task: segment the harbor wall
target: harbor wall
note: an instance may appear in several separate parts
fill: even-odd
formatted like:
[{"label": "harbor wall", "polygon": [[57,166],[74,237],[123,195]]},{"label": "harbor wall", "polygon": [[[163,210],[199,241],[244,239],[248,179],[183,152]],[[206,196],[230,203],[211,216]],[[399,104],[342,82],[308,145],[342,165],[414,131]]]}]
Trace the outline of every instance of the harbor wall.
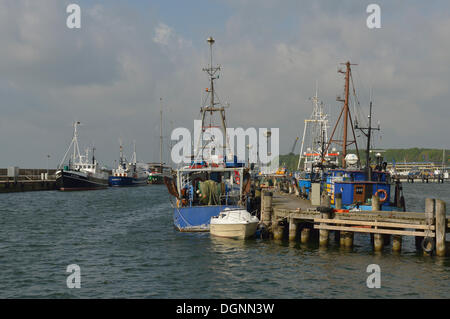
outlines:
[{"label": "harbor wall", "polygon": [[0,181],[0,193],[20,192],[29,191],[56,190],[56,180],[22,180],[20,181]]},{"label": "harbor wall", "polygon": [[[56,189],[56,169],[40,169],[18,168],[12,167],[10,168],[0,168],[0,193],[31,191],[54,190]],[[15,172],[16,176],[11,176],[11,172]]]}]

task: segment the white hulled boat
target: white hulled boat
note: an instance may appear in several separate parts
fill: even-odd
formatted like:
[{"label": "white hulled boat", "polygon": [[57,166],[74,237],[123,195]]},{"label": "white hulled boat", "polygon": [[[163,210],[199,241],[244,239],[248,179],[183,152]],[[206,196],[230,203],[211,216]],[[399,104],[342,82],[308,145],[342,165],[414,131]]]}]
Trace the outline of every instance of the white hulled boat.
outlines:
[{"label": "white hulled boat", "polygon": [[255,235],[259,221],[259,220],[256,216],[252,216],[249,212],[244,209],[234,209],[226,208],[217,216],[211,218],[210,225],[210,231],[211,235],[221,237],[240,239],[243,239],[251,237]]}]

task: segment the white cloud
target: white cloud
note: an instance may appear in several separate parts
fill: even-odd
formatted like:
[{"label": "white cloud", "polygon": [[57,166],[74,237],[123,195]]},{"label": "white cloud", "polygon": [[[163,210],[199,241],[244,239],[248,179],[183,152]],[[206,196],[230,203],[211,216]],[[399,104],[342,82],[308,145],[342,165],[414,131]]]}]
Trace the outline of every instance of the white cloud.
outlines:
[{"label": "white cloud", "polygon": [[164,45],[168,45],[170,40],[173,36],[173,30],[167,25],[163,23],[159,23],[159,24],[155,29],[155,34],[152,40],[156,43]]}]

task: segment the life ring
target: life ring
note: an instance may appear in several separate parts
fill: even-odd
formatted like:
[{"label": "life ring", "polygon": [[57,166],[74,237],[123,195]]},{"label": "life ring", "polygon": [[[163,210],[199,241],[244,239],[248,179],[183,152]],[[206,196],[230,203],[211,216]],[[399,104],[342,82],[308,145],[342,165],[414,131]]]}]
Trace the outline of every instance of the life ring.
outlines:
[{"label": "life ring", "polygon": [[[387,194],[386,190],[382,189],[378,189],[375,194],[376,195],[379,197],[380,201],[380,203],[382,203],[386,201],[388,197]],[[379,193],[383,193],[384,195],[384,196],[382,199],[379,195]]]},{"label": "life ring", "polygon": [[240,177],[239,172],[235,170],[234,173],[234,177],[237,185],[238,184],[239,186],[240,182]]}]

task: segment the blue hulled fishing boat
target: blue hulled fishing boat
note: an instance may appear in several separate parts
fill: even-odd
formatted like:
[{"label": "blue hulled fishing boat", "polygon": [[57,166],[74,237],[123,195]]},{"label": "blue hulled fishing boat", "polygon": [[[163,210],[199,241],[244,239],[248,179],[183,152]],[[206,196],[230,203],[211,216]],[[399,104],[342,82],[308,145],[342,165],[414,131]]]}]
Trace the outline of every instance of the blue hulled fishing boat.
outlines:
[{"label": "blue hulled fishing boat", "polygon": [[[381,129],[372,127],[372,101],[370,104],[367,127],[361,127],[356,119],[352,119],[349,105],[350,93],[350,82],[353,86],[350,62],[345,62],[346,70],[338,70],[345,75],[345,99],[337,98],[338,101],[343,102],[343,106],[328,142],[326,144],[324,125],[321,124],[321,140],[313,144],[319,146],[318,150],[312,150],[313,160],[310,165],[306,165],[308,161],[307,153],[305,153],[305,169],[303,173],[304,177],[299,179],[299,187],[305,189],[308,196],[312,183],[320,184],[321,193],[327,193],[331,198],[331,203],[335,208],[337,196],[342,199],[341,210],[372,210],[371,202],[374,195],[378,196],[380,203],[380,209],[386,211],[405,211],[405,201],[403,195],[402,186],[399,180],[392,178],[390,173],[386,169],[387,165],[380,153],[376,153],[376,162],[371,164],[371,141],[372,131]],[[359,130],[367,139],[365,166],[361,165],[355,129]],[[342,153],[336,153],[334,148],[330,154],[328,150],[332,143],[342,146]],[[331,154],[335,156],[341,155],[341,163],[331,162],[326,158]],[[342,123],[341,129],[342,137],[336,139],[335,134],[341,121]],[[354,145],[356,154],[347,152],[350,145]],[[352,92],[358,104],[354,86]],[[352,135],[348,136],[348,129],[351,129]],[[314,123],[322,123],[319,118]]]},{"label": "blue hulled fishing boat", "polygon": [[[214,80],[218,79],[219,66],[213,68],[212,59],[212,46],[215,41],[210,37],[207,41],[210,46],[211,62],[208,68],[203,69],[209,76],[210,87],[206,89],[207,94],[201,110],[202,123],[200,141],[207,141],[206,145],[201,145],[194,151],[194,155],[191,159],[190,164],[176,170],[175,178],[164,177],[164,181],[170,194],[176,198],[176,203],[173,203],[173,220],[175,228],[180,231],[209,231],[211,217],[216,216],[225,209],[246,208],[246,201],[247,195],[250,191],[250,174],[244,164],[237,161],[237,157],[232,154],[226,141],[217,141],[211,133],[213,128],[219,128],[226,137],[225,107],[217,101],[217,94],[214,89]],[[212,126],[214,114],[220,115],[219,126]],[[220,155],[225,150],[226,156]]]},{"label": "blue hulled fishing boat", "polygon": [[135,144],[132,158],[131,162],[127,162],[127,161],[123,154],[123,147],[121,142],[120,144],[120,154],[119,163],[117,168],[112,170],[112,175],[110,176],[108,181],[110,186],[116,187],[125,186],[141,186],[147,184],[148,174],[144,166],[137,162]]}]

